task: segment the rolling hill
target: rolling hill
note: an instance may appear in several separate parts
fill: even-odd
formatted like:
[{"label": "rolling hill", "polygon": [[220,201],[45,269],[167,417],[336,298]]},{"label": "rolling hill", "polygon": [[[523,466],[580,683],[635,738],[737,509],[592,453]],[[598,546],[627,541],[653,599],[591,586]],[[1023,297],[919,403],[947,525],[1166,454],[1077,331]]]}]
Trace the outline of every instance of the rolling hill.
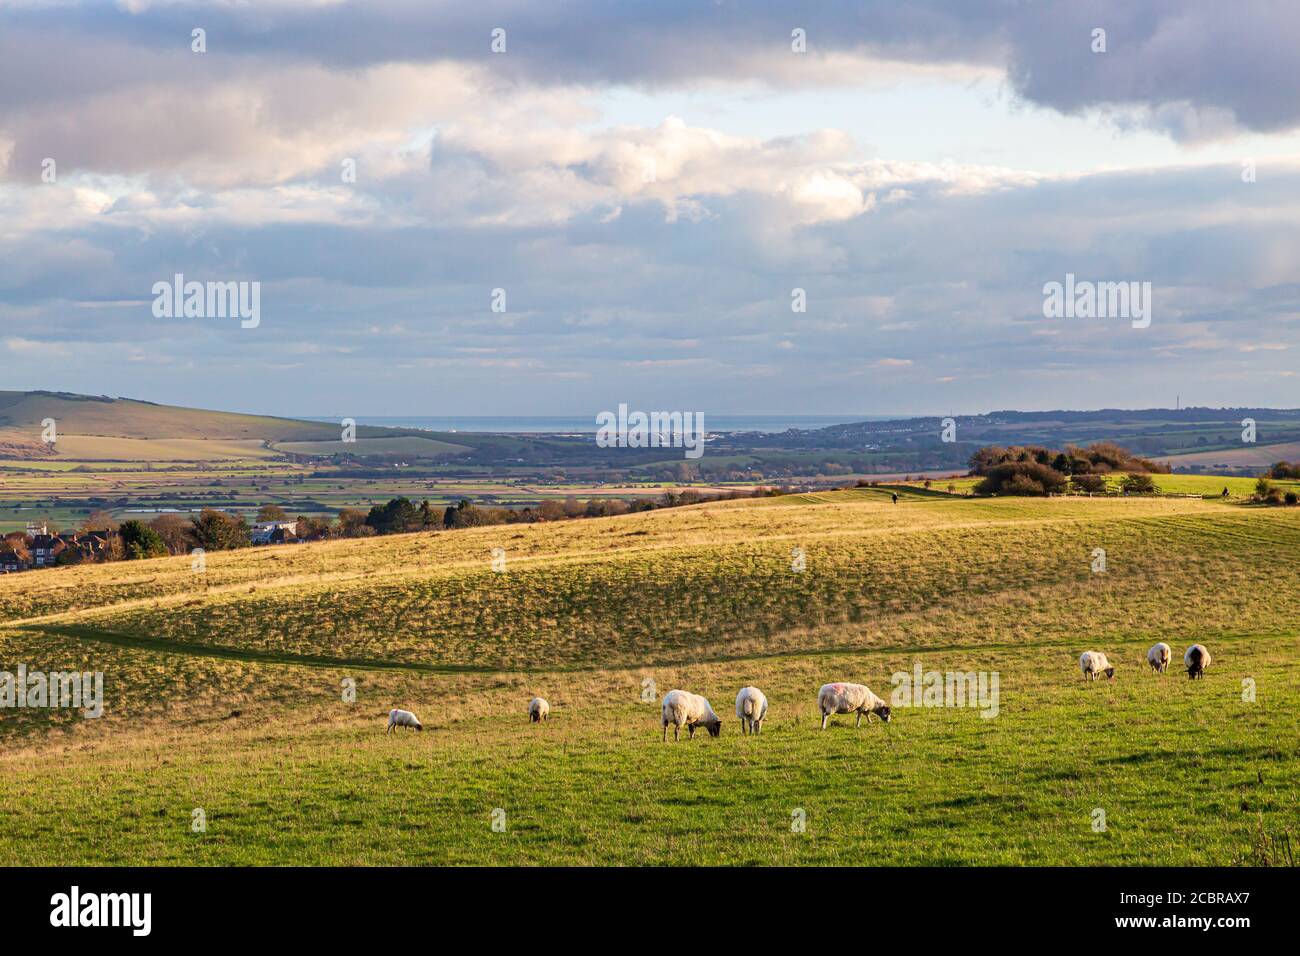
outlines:
[{"label": "rolling hill", "polygon": [[[0,845],[0,865],[52,859],[92,863],[787,863],[1202,864],[1258,861],[1261,839],[1282,832],[1300,809],[1300,678],[1294,668],[1300,581],[1284,557],[1300,547],[1300,509],[1264,509],[1197,499],[974,499],[916,492],[895,505],[882,494],[864,490],[730,502],[610,518],[210,554],[200,575],[186,558],[62,569],[0,578],[0,668],[101,669],[106,679],[106,716],[95,722],[65,711],[12,711],[0,725],[0,813],[29,838]],[[817,727],[815,689],[826,680],[862,680],[888,698],[891,674],[923,668],[999,675],[997,716],[961,707],[900,707],[890,725]],[[722,738],[662,745],[657,700],[673,686],[704,693],[727,722]],[[1204,682],[1146,673],[1142,655],[1154,640],[1208,643],[1217,661]],[[762,738],[741,737],[730,709],[737,688],[755,683],[773,703]],[[1076,658],[1086,648],[1104,649],[1119,668],[1115,683],[1083,684]],[[427,731],[385,738],[384,717],[393,705],[416,710]],[[553,720],[530,728],[523,710],[534,693],[551,700]],[[208,831],[190,831],[192,809],[205,809]],[[1107,830],[1092,829],[1094,809],[1105,809]],[[493,571],[493,548],[505,549],[504,571]],[[1096,548],[1106,551],[1106,572],[1094,572]]]},{"label": "rolling hill", "polygon": [[[369,453],[386,451],[392,443],[399,443],[404,455],[455,456],[468,451],[482,440],[410,430],[358,425],[355,444],[342,444],[338,424],[169,406],[123,398],[98,397],[59,392],[10,392],[0,392],[0,458],[37,458],[60,457],[82,460],[159,461],[253,459],[279,454],[281,449],[302,454]],[[53,451],[42,441],[43,423],[51,418],[56,424],[58,440]],[[367,451],[374,441],[380,446]]]}]

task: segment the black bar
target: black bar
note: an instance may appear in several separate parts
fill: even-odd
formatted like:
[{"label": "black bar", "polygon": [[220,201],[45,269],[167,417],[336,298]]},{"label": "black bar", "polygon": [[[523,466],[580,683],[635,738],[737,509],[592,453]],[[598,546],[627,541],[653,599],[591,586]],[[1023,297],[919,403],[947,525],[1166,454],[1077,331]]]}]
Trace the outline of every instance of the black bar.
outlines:
[{"label": "black bar", "polygon": [[[670,933],[684,907],[693,922],[734,928],[741,913],[749,927],[780,923],[807,927],[810,936],[865,927],[874,941],[936,941],[987,937],[988,933],[1050,932],[1082,941],[1100,931],[1144,940],[1200,938],[1228,946],[1245,931],[1287,932],[1294,923],[1295,871],[1224,869],[935,869],[841,868],[800,870],[747,867],[734,869],[313,869],[300,868],[236,869],[0,869],[7,941],[35,936],[113,939],[130,944],[198,940],[206,944],[274,940],[331,942],[369,938],[395,921],[410,932],[433,929],[450,944],[449,928],[542,940],[538,933],[584,921],[593,929],[617,919],[655,938]],[[70,895],[76,885],[83,908],[87,894],[149,893],[149,934],[138,938],[131,927],[51,926],[55,894]]]}]

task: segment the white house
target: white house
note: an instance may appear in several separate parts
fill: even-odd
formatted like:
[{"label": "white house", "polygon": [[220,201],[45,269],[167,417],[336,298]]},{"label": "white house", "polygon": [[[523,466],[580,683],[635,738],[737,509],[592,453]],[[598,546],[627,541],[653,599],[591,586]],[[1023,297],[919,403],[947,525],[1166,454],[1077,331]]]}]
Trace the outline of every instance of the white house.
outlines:
[{"label": "white house", "polygon": [[296,522],[266,522],[254,524],[250,538],[253,545],[267,545],[272,543],[277,531],[283,530],[287,535],[296,535]]}]

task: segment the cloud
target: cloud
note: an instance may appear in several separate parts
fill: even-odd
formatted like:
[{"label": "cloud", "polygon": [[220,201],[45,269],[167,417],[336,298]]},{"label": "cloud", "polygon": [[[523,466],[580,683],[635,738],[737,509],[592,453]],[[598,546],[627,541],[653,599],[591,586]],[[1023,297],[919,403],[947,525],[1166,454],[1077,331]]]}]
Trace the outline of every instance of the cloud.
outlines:
[{"label": "cloud", "polygon": [[[293,413],[430,408],[562,411],[626,400],[645,406],[742,410],[761,400],[831,410],[924,411],[933,406],[1158,404],[1168,391],[1283,403],[1287,356],[1300,337],[1300,169],[1275,160],[1249,185],[1234,165],[1177,166],[1064,176],[995,164],[880,155],[871,142],[875,114],[843,129],[751,132],[728,118],[689,121],[668,108],[641,122],[608,119],[609,93],[721,90],[760,101],[777,89],[815,98],[824,86],[863,88],[935,76],[942,96],[957,82],[998,77],[1026,105],[1102,116],[1119,130],[1156,128],[1182,140],[1296,126],[1297,78],[1279,52],[1296,46],[1290,10],[1248,1],[1225,12],[1203,2],[1027,4],[926,0],[880,5],[698,4],[321,2],[209,5],[137,0],[131,3],[0,6],[0,298],[8,386],[121,392],[116,356],[130,363],[140,394],[225,406],[234,394]],[[1041,286],[1068,273],[1098,281],[1152,281],[1156,304],[1152,326],[1042,319]],[[198,279],[262,282],[262,327],[152,318],[148,290],[177,271]],[[488,51],[490,26],[508,29],[508,53]],[[208,30],[208,53],[189,52],[190,29]],[[807,29],[809,53],[790,52],[792,27]],[[57,182],[39,181],[44,157],[58,160]],[[1107,53],[1089,50],[1094,27],[1107,29]],[[508,312],[490,310],[494,288],[508,291]],[[793,288],[806,290],[808,311],[791,312]]]},{"label": "cloud", "polygon": [[[43,157],[55,157],[70,171],[177,177],[205,187],[281,183],[336,167],[343,157],[363,157],[373,176],[398,172],[405,147],[435,127],[453,123],[469,146],[490,135],[526,153],[537,116],[569,127],[590,117],[593,92],[622,85],[652,90],[722,83],[789,90],[855,86],[928,74],[952,79],[1002,76],[1020,100],[1067,114],[1098,111],[1120,128],[1153,128],[1180,140],[1218,139],[1243,131],[1276,132],[1300,127],[1300,75],[1291,64],[1300,38],[1300,8],[1267,0],[1059,1],[1029,5],[980,0],[911,0],[862,8],[845,2],[794,9],[782,2],[623,4],[486,0],[468,7],[376,1],[213,5],[179,2],[21,4],[0,7],[0,156],[8,178],[35,182]],[[625,192],[651,157],[673,167],[674,156],[626,139],[599,159]],[[837,209],[853,202],[849,185],[822,177],[790,186],[804,196],[831,196]],[[796,26],[808,32],[809,52],[791,52],[788,34]],[[190,32],[200,24],[208,33],[208,52],[190,52]],[[489,52],[492,25],[507,29],[507,52]],[[1106,53],[1092,52],[1094,29],[1106,30]]]}]

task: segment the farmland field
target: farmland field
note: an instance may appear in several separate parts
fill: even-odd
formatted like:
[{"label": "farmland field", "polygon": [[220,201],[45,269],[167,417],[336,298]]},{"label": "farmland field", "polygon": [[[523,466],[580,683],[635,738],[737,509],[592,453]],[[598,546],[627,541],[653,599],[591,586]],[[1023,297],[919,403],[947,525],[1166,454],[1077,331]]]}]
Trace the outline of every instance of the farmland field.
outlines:
[{"label": "farmland field", "polygon": [[[105,716],[95,721],[68,711],[8,710],[0,721],[0,810],[14,839],[0,844],[0,865],[43,863],[387,863],[1220,864],[1265,862],[1260,846],[1295,827],[1300,809],[1300,677],[1296,671],[1300,510],[1187,498],[976,499],[911,488],[896,506],[881,488],[730,502],[626,516],[210,554],[202,574],[185,558],[68,568],[0,578],[0,669],[99,670],[105,674]],[[891,724],[816,726],[815,689],[826,680],[861,680],[889,698],[891,676],[919,665],[926,670],[997,673],[1001,687],[995,716],[967,707],[899,707]],[[721,738],[661,743],[657,699],[674,686],[705,694],[726,723]],[[772,706],[762,737],[741,737],[731,701],[750,682],[765,689]],[[1076,663],[1082,649],[1104,650],[1118,669],[1114,683],[1084,684]],[[1216,662],[1202,682],[1177,673],[1182,650],[1195,639],[1211,646]],[[416,711],[426,732],[383,736],[385,713],[395,705]],[[1145,672],[1144,649],[1163,638],[1178,658],[1167,676]],[[551,700],[553,719],[530,727],[524,707],[534,693]],[[205,811],[207,832],[191,832],[193,810]],[[493,571],[492,549],[504,548],[504,569]],[[342,699],[346,680],[356,681],[355,703]]]},{"label": "farmland field", "polygon": [[1196,452],[1165,457],[1161,460],[1176,467],[1198,466],[1214,468],[1247,467],[1266,469],[1275,462],[1292,460],[1300,458],[1300,442],[1265,444],[1245,444],[1221,450]]},{"label": "farmland field", "polygon": [[[306,465],[274,460],[212,461],[202,462],[0,461],[0,533],[24,528],[27,522],[42,517],[61,529],[76,528],[92,511],[105,510],[117,519],[152,518],[162,512],[196,513],[206,507],[240,513],[251,520],[263,504],[279,505],[292,515],[332,516],[345,507],[365,510],[399,496],[443,506],[467,497],[479,504],[523,507],[551,499],[616,497],[630,498],[659,496],[669,487],[660,483],[612,484],[558,480],[540,482],[530,475],[473,478],[404,474],[401,468],[378,474],[358,475],[346,469],[322,464]],[[702,490],[721,490],[725,486],[703,483],[691,485]],[[207,445],[236,445],[232,442],[210,441]],[[751,488],[753,484],[735,484],[725,488]]]}]

